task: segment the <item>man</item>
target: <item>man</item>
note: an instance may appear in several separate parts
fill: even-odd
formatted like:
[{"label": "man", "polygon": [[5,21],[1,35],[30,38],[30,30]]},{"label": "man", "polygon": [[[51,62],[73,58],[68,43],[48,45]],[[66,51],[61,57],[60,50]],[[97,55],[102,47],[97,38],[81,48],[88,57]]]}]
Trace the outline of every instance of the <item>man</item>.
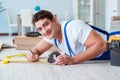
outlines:
[{"label": "man", "polygon": [[[56,18],[56,17],[53,16],[51,12],[44,10],[42,10],[38,12],[34,15],[32,22],[35,27],[36,25],[36,27],[40,33],[40,34],[45,38],[41,40],[36,46],[31,49],[32,55],[31,53],[27,55],[28,61],[29,61],[33,62],[38,60],[39,56],[45,51],[49,49],[51,46],[56,44],[61,51],[63,53],[57,57],[55,61],[56,66],[57,65],[68,64],[74,64],[90,60],[100,55],[105,51],[107,47],[107,43],[103,40],[101,36],[94,31],[91,27],[81,20],[78,20],[64,21],[61,23],[58,22]],[[67,41],[66,39],[67,37]]]}]

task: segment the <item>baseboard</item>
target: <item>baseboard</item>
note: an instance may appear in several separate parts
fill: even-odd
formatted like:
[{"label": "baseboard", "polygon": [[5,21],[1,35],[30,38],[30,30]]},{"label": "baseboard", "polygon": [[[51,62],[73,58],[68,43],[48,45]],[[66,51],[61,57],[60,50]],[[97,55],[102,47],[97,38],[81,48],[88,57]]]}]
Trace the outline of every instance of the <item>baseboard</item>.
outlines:
[{"label": "baseboard", "polygon": [[[8,36],[10,34],[8,33],[0,33],[0,36]],[[19,34],[17,33],[12,33],[12,36],[17,36]]]}]

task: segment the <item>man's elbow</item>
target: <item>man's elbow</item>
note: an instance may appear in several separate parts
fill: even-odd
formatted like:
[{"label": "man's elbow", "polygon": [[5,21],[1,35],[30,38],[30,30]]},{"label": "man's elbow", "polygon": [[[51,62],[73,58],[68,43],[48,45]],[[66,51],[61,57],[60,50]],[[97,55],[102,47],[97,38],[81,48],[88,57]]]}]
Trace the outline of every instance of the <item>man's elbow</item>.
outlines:
[{"label": "man's elbow", "polygon": [[101,52],[102,52],[106,51],[108,47],[107,46],[107,42],[103,40],[101,42],[100,40],[99,46],[100,44],[99,48],[100,46],[99,50],[101,47]]}]

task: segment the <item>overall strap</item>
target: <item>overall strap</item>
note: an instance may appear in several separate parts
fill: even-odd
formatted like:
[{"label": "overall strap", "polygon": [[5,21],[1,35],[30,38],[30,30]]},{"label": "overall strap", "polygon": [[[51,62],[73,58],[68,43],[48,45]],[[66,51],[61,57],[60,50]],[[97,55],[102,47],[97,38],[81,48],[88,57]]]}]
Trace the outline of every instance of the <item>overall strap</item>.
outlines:
[{"label": "overall strap", "polygon": [[[109,38],[109,33],[105,30],[104,30],[92,25],[90,25],[93,29],[107,36],[107,41]],[[89,24],[88,23],[88,25],[89,25]]]},{"label": "overall strap", "polygon": [[[66,42],[66,43],[70,56],[75,55],[72,51],[70,46],[69,43],[67,36],[66,30],[67,24],[71,21],[73,20],[68,20],[70,21],[67,21],[64,27],[64,34]],[[57,42],[56,38],[55,40],[54,38],[54,42],[57,47],[58,47]]]},{"label": "overall strap", "polygon": [[[101,56],[100,56],[93,59],[91,60],[110,60],[110,50],[105,51]],[[90,25],[93,29],[101,33],[102,33],[107,36],[107,41],[109,38],[110,34],[106,31],[95,26],[91,25]]]}]

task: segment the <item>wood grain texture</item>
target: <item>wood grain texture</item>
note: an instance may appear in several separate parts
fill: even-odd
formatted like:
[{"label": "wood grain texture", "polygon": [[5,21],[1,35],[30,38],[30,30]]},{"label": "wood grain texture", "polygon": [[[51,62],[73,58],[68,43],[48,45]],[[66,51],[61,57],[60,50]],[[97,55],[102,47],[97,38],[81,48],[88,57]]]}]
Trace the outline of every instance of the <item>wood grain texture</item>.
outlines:
[{"label": "wood grain texture", "polygon": [[[32,64],[31,62],[27,63],[10,63],[5,65],[1,64],[0,65],[0,80],[120,80],[119,75],[120,77],[120,67],[118,66],[111,66],[110,61],[86,61],[88,62],[80,63],[81,64],[67,65],[64,66],[60,65],[56,65],[49,63],[33,62]],[[29,51],[21,50],[17,50],[13,48],[14,49],[5,49],[0,52],[0,58],[1,60],[4,56],[19,53],[26,53]],[[47,55],[51,52],[47,51],[44,55],[41,56],[49,56]]]}]

